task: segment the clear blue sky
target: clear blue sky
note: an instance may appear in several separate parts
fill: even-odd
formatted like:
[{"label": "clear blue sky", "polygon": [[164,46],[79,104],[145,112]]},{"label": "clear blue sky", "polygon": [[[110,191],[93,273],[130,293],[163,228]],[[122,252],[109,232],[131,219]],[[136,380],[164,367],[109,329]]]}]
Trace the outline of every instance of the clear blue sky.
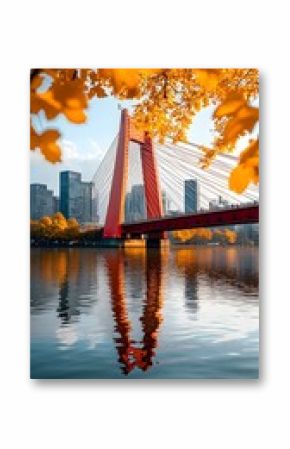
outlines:
[{"label": "clear blue sky", "polygon": [[[130,109],[132,102],[126,101],[121,102],[112,97],[101,99],[95,98],[90,101],[87,116],[87,123],[78,125],[68,122],[64,116],[60,116],[54,120],[47,122],[43,113],[40,119],[35,122],[39,131],[49,127],[55,127],[59,129],[62,135],[61,144],[63,155],[63,162],[55,164],[48,163],[43,157],[38,150],[31,152],[31,165],[30,178],[31,182],[37,182],[44,183],[58,195],[58,186],[59,172],[65,170],[69,169],[81,172],[84,180],[89,181],[91,180],[102,158],[118,131],[120,118],[119,104]],[[200,112],[196,117],[190,128],[188,135],[189,141],[206,145],[211,145],[213,135],[212,130],[213,126],[211,118],[213,108],[209,107]]]}]

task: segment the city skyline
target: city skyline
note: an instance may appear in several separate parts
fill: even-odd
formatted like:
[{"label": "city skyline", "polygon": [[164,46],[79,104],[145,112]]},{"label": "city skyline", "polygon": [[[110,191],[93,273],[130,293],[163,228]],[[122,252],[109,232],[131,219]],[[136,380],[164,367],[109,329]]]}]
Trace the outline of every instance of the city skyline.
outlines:
[{"label": "city skyline", "polygon": [[45,216],[51,216],[60,211],[66,219],[71,218],[75,218],[79,223],[83,223],[97,221],[97,210],[92,210],[97,207],[97,200],[94,190],[94,186],[92,182],[86,182],[82,180],[82,176],[80,172],[72,171],[62,171],[60,174],[60,182],[58,195],[53,195],[53,191],[48,189],[47,185],[43,183],[30,183],[30,201],[31,207],[30,218],[33,220],[38,220]]},{"label": "city skyline", "polygon": [[[100,219],[100,213],[98,201],[98,191],[93,182],[87,182],[82,179],[82,173],[78,171],[69,170],[65,170],[60,172],[59,176],[60,180],[58,195],[53,195],[53,191],[49,190],[47,185],[42,183],[30,183],[31,219],[35,220],[47,215],[52,215],[57,212],[61,212],[66,218],[75,218],[81,223],[101,223]],[[200,209],[200,187],[198,181],[194,178],[184,179],[183,196],[178,209],[171,208],[171,202],[166,190],[162,189],[161,193],[164,216],[176,215],[176,213],[197,213]],[[124,221],[127,222],[142,220],[147,218],[145,190],[144,184],[136,183],[127,186],[124,211]],[[213,210],[230,206],[230,203],[219,194],[208,202],[208,210]]]}]

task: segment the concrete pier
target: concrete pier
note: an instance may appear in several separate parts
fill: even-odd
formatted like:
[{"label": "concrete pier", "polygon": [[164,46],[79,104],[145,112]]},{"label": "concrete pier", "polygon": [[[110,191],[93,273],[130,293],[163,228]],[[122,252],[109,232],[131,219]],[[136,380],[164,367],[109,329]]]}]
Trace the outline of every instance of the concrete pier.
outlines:
[{"label": "concrete pier", "polygon": [[146,242],[146,247],[149,248],[167,248],[169,245],[170,244],[169,239],[165,238],[166,239],[159,239],[149,238],[145,240]]}]

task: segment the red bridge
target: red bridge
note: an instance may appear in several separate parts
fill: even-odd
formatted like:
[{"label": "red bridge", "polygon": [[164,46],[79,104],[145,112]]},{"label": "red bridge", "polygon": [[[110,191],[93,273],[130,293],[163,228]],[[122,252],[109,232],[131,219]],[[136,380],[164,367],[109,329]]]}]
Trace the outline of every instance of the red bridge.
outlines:
[{"label": "red bridge", "polygon": [[[203,227],[229,226],[238,224],[255,223],[259,222],[259,206],[257,202],[238,206],[228,206],[227,208],[217,209],[177,216],[164,216],[160,184],[154,144],[149,134],[140,132],[135,129],[127,110],[122,110],[121,123],[119,134],[109,199],[105,220],[104,227],[97,230],[97,235],[103,242],[104,246],[110,246],[125,239],[139,239],[144,236],[149,240],[161,240],[167,238],[166,232],[170,231]],[[147,220],[130,223],[124,223],[125,198],[128,180],[128,165],[129,145],[131,141],[139,144],[145,195]]]},{"label": "red bridge", "polygon": [[122,224],[121,228],[122,232],[122,236],[126,237],[139,236],[143,234],[152,234],[169,231],[195,228],[202,227],[210,227],[236,225],[239,224],[255,223],[259,222],[259,206],[257,205],[235,207],[228,209],[202,212],[197,214],[193,214],[169,217],[161,218],[150,220],[144,220],[139,222]]}]

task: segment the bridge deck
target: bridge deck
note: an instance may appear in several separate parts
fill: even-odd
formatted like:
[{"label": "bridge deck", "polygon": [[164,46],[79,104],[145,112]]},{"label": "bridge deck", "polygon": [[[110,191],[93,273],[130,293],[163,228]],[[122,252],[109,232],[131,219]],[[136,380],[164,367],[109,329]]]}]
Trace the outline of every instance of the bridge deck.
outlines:
[{"label": "bridge deck", "polygon": [[226,209],[202,212],[197,214],[191,214],[178,216],[159,218],[151,220],[144,220],[132,223],[122,223],[122,235],[133,234],[145,234],[165,231],[170,231],[200,227],[209,227],[233,225],[240,224],[255,223],[259,222],[259,205],[250,205],[252,206],[234,207]]}]

